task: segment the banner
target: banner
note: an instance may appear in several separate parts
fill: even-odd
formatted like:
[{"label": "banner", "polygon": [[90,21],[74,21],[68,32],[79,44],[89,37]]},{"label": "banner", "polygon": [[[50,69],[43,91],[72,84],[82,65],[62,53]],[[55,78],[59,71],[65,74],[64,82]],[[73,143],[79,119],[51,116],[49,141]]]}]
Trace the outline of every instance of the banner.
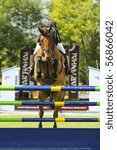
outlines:
[{"label": "banner", "polygon": [[20,85],[29,85],[29,76],[25,76],[24,74],[29,66],[30,66],[30,50],[26,48],[25,48],[21,50],[20,57]]},{"label": "banner", "polygon": [[[73,86],[77,86],[78,84],[79,69],[79,47],[74,45],[72,48],[69,48],[69,61],[69,65],[73,73],[73,74],[69,76],[69,85]],[[69,94],[69,99],[78,99],[78,91],[70,91]],[[68,50],[68,47],[66,47],[67,48]]]},{"label": "banner", "polygon": [[[30,49],[25,47],[25,48],[22,49],[20,55],[20,85],[29,85],[29,76],[27,76],[24,74],[30,65]],[[23,91],[24,92],[20,92],[20,94],[21,100],[23,98],[24,99],[28,99],[29,97],[29,92]]]}]

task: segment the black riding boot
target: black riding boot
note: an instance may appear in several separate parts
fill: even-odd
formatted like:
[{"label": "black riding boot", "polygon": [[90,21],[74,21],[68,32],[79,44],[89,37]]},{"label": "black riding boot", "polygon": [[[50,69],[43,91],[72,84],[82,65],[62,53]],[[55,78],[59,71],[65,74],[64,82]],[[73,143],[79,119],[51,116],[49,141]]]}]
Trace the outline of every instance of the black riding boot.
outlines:
[{"label": "black riding boot", "polygon": [[42,66],[41,68],[42,58],[39,56],[36,58],[38,62],[37,67],[37,78],[40,79],[41,79],[42,75]]},{"label": "black riding boot", "polygon": [[68,61],[67,56],[68,55],[64,54],[63,55],[65,59],[65,64],[64,62],[65,67],[65,71],[67,75],[71,75],[72,73],[70,68],[68,68]]},{"label": "black riding boot", "polygon": [[55,78],[59,77],[58,76],[57,68],[58,64],[58,60],[56,59],[54,59],[52,63],[53,71],[52,72],[52,76]]}]

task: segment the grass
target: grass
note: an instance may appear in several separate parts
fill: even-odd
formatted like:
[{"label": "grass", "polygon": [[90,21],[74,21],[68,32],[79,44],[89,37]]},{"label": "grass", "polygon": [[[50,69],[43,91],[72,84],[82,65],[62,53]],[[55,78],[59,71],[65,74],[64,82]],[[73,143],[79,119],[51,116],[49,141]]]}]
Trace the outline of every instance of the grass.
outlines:
[{"label": "grass", "polygon": [[[98,122],[88,122],[90,123],[86,122],[59,122],[57,124],[59,129],[60,128],[100,128],[100,123]],[[38,126],[38,122],[0,122],[0,128],[37,128]],[[28,115],[30,114],[6,114],[8,115],[4,114],[0,114],[0,118],[6,118],[4,117],[9,118],[38,118],[38,115],[36,114]],[[70,118],[96,118],[100,116],[98,115],[83,115],[85,114],[81,115],[66,115],[60,114],[59,117]],[[52,128],[53,126],[53,122],[43,122],[43,127],[46,128]],[[53,118],[52,115],[44,115],[44,118]]]}]

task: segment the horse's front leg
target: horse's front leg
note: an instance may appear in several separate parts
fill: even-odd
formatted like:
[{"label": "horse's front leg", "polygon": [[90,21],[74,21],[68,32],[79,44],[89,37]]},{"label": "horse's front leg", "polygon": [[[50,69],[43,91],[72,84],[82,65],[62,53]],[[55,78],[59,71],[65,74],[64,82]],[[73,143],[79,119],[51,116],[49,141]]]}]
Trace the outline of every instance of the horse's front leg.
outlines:
[{"label": "horse's front leg", "polygon": [[[56,118],[54,119],[58,118],[58,113],[60,109],[60,107],[55,107],[54,111],[53,118]],[[53,128],[57,128],[57,124],[55,120]]]},{"label": "horse's front leg", "polygon": [[37,68],[37,77],[39,80],[42,76],[42,68],[41,64],[42,66],[42,61],[41,57],[38,56],[37,59],[38,63]]},{"label": "horse's front leg", "polygon": [[[39,117],[42,118],[43,118],[44,113],[43,106],[39,106],[39,111],[40,109],[39,113]],[[42,122],[39,122],[39,128],[42,128]]]},{"label": "horse's front leg", "polygon": [[54,78],[57,78],[58,76],[57,68],[58,64],[58,60],[57,59],[53,59],[52,64],[52,70],[53,68],[52,75]]}]

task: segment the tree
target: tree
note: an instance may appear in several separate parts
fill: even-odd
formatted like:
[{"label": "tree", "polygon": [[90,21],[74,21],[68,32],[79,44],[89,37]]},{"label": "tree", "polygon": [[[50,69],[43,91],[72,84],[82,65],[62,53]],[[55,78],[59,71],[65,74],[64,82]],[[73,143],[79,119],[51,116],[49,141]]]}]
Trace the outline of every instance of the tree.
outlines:
[{"label": "tree", "polygon": [[41,1],[39,0],[16,0],[18,1],[10,0],[0,0],[0,21],[1,19],[0,26],[0,60],[1,64],[0,67],[4,68],[13,66],[14,65],[19,65],[20,55],[20,51],[22,48],[22,47],[26,46],[30,47],[35,41],[37,37],[37,35],[35,35],[34,30],[36,28],[40,25],[42,24],[42,17],[43,17],[41,12],[42,10]]},{"label": "tree", "polygon": [[99,68],[100,60],[99,55],[100,53],[99,48],[100,42],[99,23],[99,0],[95,1],[91,0],[53,0],[48,6],[48,7],[50,11],[50,18],[56,21],[58,25],[58,28],[62,38],[64,45],[71,45],[75,44],[80,46],[80,75],[79,73],[80,81],[84,84],[88,84],[88,69],[87,71],[88,66]]}]

